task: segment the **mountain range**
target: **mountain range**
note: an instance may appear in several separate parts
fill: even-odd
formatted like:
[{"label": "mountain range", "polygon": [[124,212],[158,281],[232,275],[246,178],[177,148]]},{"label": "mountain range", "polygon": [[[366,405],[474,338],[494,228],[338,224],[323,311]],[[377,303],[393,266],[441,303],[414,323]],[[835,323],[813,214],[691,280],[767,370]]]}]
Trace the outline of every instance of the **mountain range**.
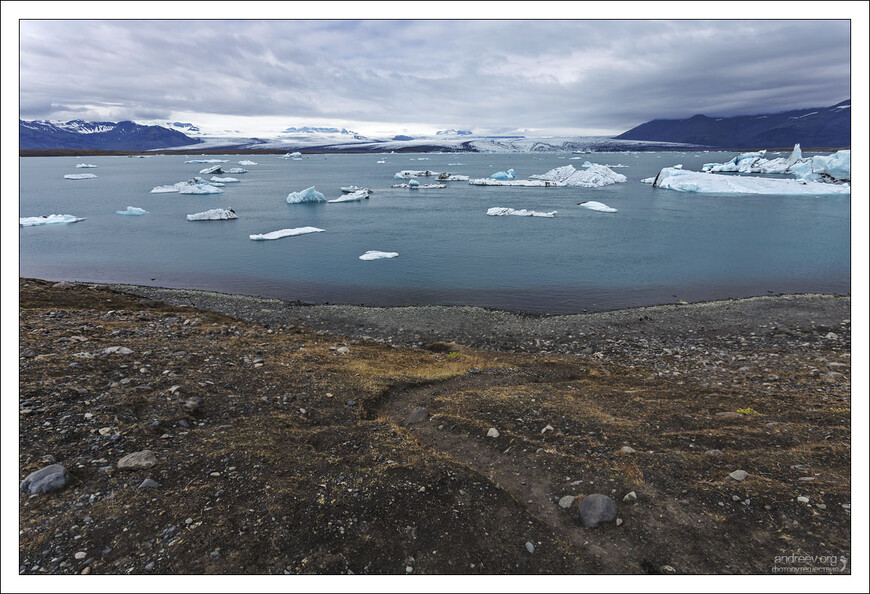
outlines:
[{"label": "mountain range", "polygon": [[[41,120],[31,121],[19,120],[19,149],[86,149],[132,151],[140,151],[185,146],[200,143],[201,139],[188,136],[180,131],[160,126],[141,125],[131,121],[111,122],[88,122],[80,120],[59,123]],[[187,124],[188,130],[191,125]]]}]

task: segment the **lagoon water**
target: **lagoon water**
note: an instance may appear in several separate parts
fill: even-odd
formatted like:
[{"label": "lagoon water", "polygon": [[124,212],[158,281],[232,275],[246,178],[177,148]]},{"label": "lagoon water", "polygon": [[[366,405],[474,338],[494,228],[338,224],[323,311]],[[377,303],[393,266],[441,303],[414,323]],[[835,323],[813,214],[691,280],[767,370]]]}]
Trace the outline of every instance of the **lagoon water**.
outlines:
[{"label": "lagoon water", "polygon": [[[112,282],[210,290],[308,301],[382,306],[435,304],[472,305],[553,314],[780,293],[850,293],[850,196],[721,196],[656,189],[639,181],[677,163],[696,171],[706,162],[725,162],[737,153],[652,153],[538,154],[414,154],[310,155],[298,161],[267,155],[20,158],[19,217],[69,213],[87,219],[79,223],[19,228],[19,276],[59,280]],[[397,170],[429,170],[481,177],[513,167],[519,180],[569,163],[579,169],[584,161],[612,165],[629,182],[595,189],[563,188],[481,187],[453,181],[443,190],[389,189]],[[190,179],[208,164],[185,164],[186,159],[227,159],[226,169],[245,159],[255,161],[246,174],[225,174],[241,180],[218,195],[150,194],[151,188]],[[355,185],[375,189],[369,200],[352,203],[287,205],[286,194],[313,186],[330,200],[341,196],[340,186]],[[322,227],[326,232],[268,241],[251,241],[248,235],[304,226]],[[214,208],[234,208],[238,221],[188,222],[185,215]],[[488,207],[558,211],[554,218],[486,216]],[[398,258],[362,262],[358,257],[369,250],[400,253]],[[611,215],[576,205],[591,199],[619,210]],[[149,215],[117,216],[127,205],[146,209]],[[63,175],[86,172],[98,175],[96,179],[68,180]],[[76,163],[93,163],[98,169],[76,169]],[[421,185],[435,179],[419,177]]]}]

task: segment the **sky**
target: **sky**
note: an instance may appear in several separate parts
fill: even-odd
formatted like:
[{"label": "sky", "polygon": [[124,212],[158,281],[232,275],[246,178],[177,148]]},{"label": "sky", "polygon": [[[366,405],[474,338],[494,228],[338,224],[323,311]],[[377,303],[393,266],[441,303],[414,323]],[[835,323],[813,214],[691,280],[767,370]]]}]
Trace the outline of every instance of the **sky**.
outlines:
[{"label": "sky", "polygon": [[831,105],[850,98],[850,22],[846,20],[636,20],[336,20],[20,20],[19,67],[19,115],[20,119],[174,121],[192,122],[213,134],[273,135],[292,125],[342,126],[366,135],[425,134],[449,128],[488,133],[615,135],[654,118],[685,118],[699,113],[716,116],[763,113]]}]

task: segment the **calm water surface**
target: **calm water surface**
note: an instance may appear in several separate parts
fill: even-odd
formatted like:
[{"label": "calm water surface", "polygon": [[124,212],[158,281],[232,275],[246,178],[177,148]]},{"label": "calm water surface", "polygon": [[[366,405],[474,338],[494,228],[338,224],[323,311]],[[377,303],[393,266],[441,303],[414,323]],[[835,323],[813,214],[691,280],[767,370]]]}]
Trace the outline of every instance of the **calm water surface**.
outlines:
[{"label": "calm water surface", "polygon": [[[677,153],[353,155],[312,155],[298,162],[271,155],[203,156],[228,160],[225,169],[245,159],[256,161],[245,174],[226,174],[242,182],[225,186],[223,195],[150,194],[152,187],[187,180],[209,165],[184,163],[197,156],[20,158],[19,216],[70,214],[88,219],[77,224],[19,228],[20,276],[192,288],[311,301],[376,305],[467,304],[526,311],[564,313],[666,303],[791,292],[850,293],[850,196],[717,196],[656,189],[639,182],[676,163],[697,171],[704,162],[724,162],[736,153]],[[512,167],[520,178],[571,163],[579,169],[584,160],[609,165],[627,177],[629,182],[596,189],[481,187],[451,181],[445,190],[390,190],[393,174],[403,169],[444,171],[481,178]],[[340,186],[359,185],[376,190],[362,203],[287,205],[286,195],[313,185],[329,199],[340,197]],[[326,232],[262,242],[250,241],[249,235],[302,226],[322,227]],[[556,218],[492,217],[484,214],[492,206],[558,211]],[[234,221],[188,223],[184,215],[218,207],[235,209],[240,218]],[[362,261],[357,258],[367,250],[394,251],[401,255],[391,260]],[[618,209],[616,214],[595,213],[576,204],[593,199]],[[135,218],[113,214],[131,205],[151,212]],[[98,179],[75,181],[63,179],[68,173],[95,173]],[[96,169],[76,169],[81,161],[100,166]]]}]

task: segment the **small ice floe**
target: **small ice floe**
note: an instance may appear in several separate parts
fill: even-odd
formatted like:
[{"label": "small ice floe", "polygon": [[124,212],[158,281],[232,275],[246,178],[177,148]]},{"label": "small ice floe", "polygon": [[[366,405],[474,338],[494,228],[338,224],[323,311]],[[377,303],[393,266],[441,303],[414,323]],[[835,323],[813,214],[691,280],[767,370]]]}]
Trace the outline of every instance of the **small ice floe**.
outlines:
[{"label": "small ice floe", "polygon": [[402,170],[402,171],[395,173],[393,177],[396,179],[407,179],[415,177],[428,177],[437,176],[441,174],[435,171],[427,170],[422,171],[406,170]]},{"label": "small ice floe", "polygon": [[73,223],[85,220],[84,218],[80,218],[67,214],[52,214],[52,215],[33,217],[21,217],[19,220],[20,227],[39,226],[44,225]]},{"label": "small ice floe", "polygon": [[612,213],[617,212],[617,209],[610,207],[603,203],[595,201],[584,201],[586,202],[577,203],[581,206],[588,209],[597,211],[601,212]]},{"label": "small ice floe", "polygon": [[494,207],[488,209],[486,214],[490,216],[505,216],[510,215],[514,216],[537,217],[554,218],[558,211],[544,212],[540,212],[524,209],[516,210],[511,208],[501,207]]},{"label": "small ice floe", "polygon": [[286,200],[288,204],[313,203],[327,202],[325,196],[321,193],[315,190],[315,186],[313,186],[298,192],[293,192],[288,195]]},{"label": "small ice floe", "polygon": [[399,254],[396,252],[388,252],[369,250],[359,257],[359,259],[369,261],[367,260],[389,259],[398,257]]},{"label": "small ice floe", "polygon": [[213,176],[209,181],[223,184],[230,183],[237,183],[241,181],[236,178],[228,177],[221,177]]},{"label": "small ice floe", "polygon": [[76,168],[98,168],[98,166],[96,165],[85,163],[80,163],[76,165]]},{"label": "small ice floe", "polygon": [[396,184],[390,186],[391,188],[414,189],[443,189],[448,186],[445,184],[421,184],[416,180],[411,179],[408,183]]},{"label": "small ice floe", "polygon": [[198,172],[205,175],[210,174],[221,174],[226,173],[220,165],[213,165],[215,166],[204,168]]},{"label": "small ice floe", "polygon": [[373,190],[366,188],[359,187],[359,186],[352,185],[350,186],[342,187],[340,188],[343,193],[352,193],[365,190],[369,194],[373,193]]},{"label": "small ice floe", "polygon": [[324,232],[326,230],[310,226],[308,227],[304,227],[279,230],[263,234],[254,234],[249,236],[251,240],[259,241],[280,239],[280,238],[307,234],[320,232]]},{"label": "small ice floe", "polygon": [[299,152],[294,152],[292,153],[287,153],[284,155],[279,156],[279,158],[286,159],[301,160],[303,155]]},{"label": "small ice floe", "polygon": [[363,189],[343,195],[336,199],[326,201],[329,203],[338,203],[360,201],[364,200],[369,198],[369,194],[368,190]]},{"label": "small ice floe", "polygon": [[447,165],[452,166],[464,166],[464,164],[462,163],[458,163],[459,162],[455,163],[450,163]]},{"label": "small ice floe", "polygon": [[511,180],[515,180],[515,173],[514,169],[509,169],[507,172],[503,171],[496,172],[490,176],[491,179],[504,181]]},{"label": "small ice floe", "polygon": [[380,160],[379,160],[375,163],[380,164],[385,164],[386,162],[386,160],[384,159]]},{"label": "small ice floe", "polygon": [[247,170],[243,168],[231,168],[225,171],[225,173],[230,174],[243,174],[248,173],[248,170]]},{"label": "small ice floe", "polygon": [[562,182],[543,180],[499,180],[488,178],[481,178],[479,179],[472,179],[467,182],[471,185],[482,186],[507,186],[530,187],[564,187],[566,184]]},{"label": "small ice floe", "polygon": [[195,159],[193,160],[189,160],[185,161],[185,164],[207,164],[224,163],[229,160],[213,159]]},{"label": "small ice floe", "polygon": [[240,165],[249,166],[258,165],[258,163],[248,160],[242,160],[237,163]]},{"label": "small ice floe", "polygon": [[543,174],[530,175],[531,179],[543,180],[561,183],[570,187],[582,187],[587,188],[600,187],[616,183],[623,183],[627,181],[626,176],[614,172],[606,166],[590,163],[588,167],[580,172],[571,165],[567,165],[553,169]]},{"label": "small ice floe", "polygon": [[179,194],[203,195],[210,194],[218,194],[223,193],[223,190],[218,186],[223,184],[208,182],[199,177],[196,177],[186,182],[180,182],[174,185],[178,190]]},{"label": "small ice floe", "polygon": [[656,178],[654,177],[650,177],[648,178],[644,178],[640,180],[641,182],[642,183],[652,185],[654,182]]},{"label": "small ice floe", "polygon": [[469,176],[465,175],[461,175],[451,174],[447,172],[444,172],[437,175],[437,181],[441,182],[450,181],[469,181]]},{"label": "small ice floe", "polygon": [[125,216],[139,216],[149,214],[149,212],[141,208],[129,206],[124,210],[115,211],[115,214]]},{"label": "small ice floe", "polygon": [[216,209],[212,209],[202,212],[186,215],[186,219],[189,221],[204,221],[227,220],[231,220],[238,219],[238,216],[232,208],[228,209],[222,209],[218,208]]},{"label": "small ice floe", "polygon": [[744,176],[724,175],[669,168],[663,168],[652,183],[654,187],[684,192],[697,192],[715,194],[787,195],[822,195],[851,194],[851,189],[848,184],[836,184],[793,179],[764,178]]},{"label": "small ice floe", "polygon": [[64,175],[64,179],[76,180],[93,179],[98,177],[94,174],[86,173],[88,174],[70,174]]},{"label": "small ice floe", "polygon": [[[630,166],[623,164],[604,164],[603,167],[614,168],[626,168]],[[580,166],[586,168],[591,167],[595,164],[587,160]],[[582,157],[574,157],[572,159],[579,159]]]}]

